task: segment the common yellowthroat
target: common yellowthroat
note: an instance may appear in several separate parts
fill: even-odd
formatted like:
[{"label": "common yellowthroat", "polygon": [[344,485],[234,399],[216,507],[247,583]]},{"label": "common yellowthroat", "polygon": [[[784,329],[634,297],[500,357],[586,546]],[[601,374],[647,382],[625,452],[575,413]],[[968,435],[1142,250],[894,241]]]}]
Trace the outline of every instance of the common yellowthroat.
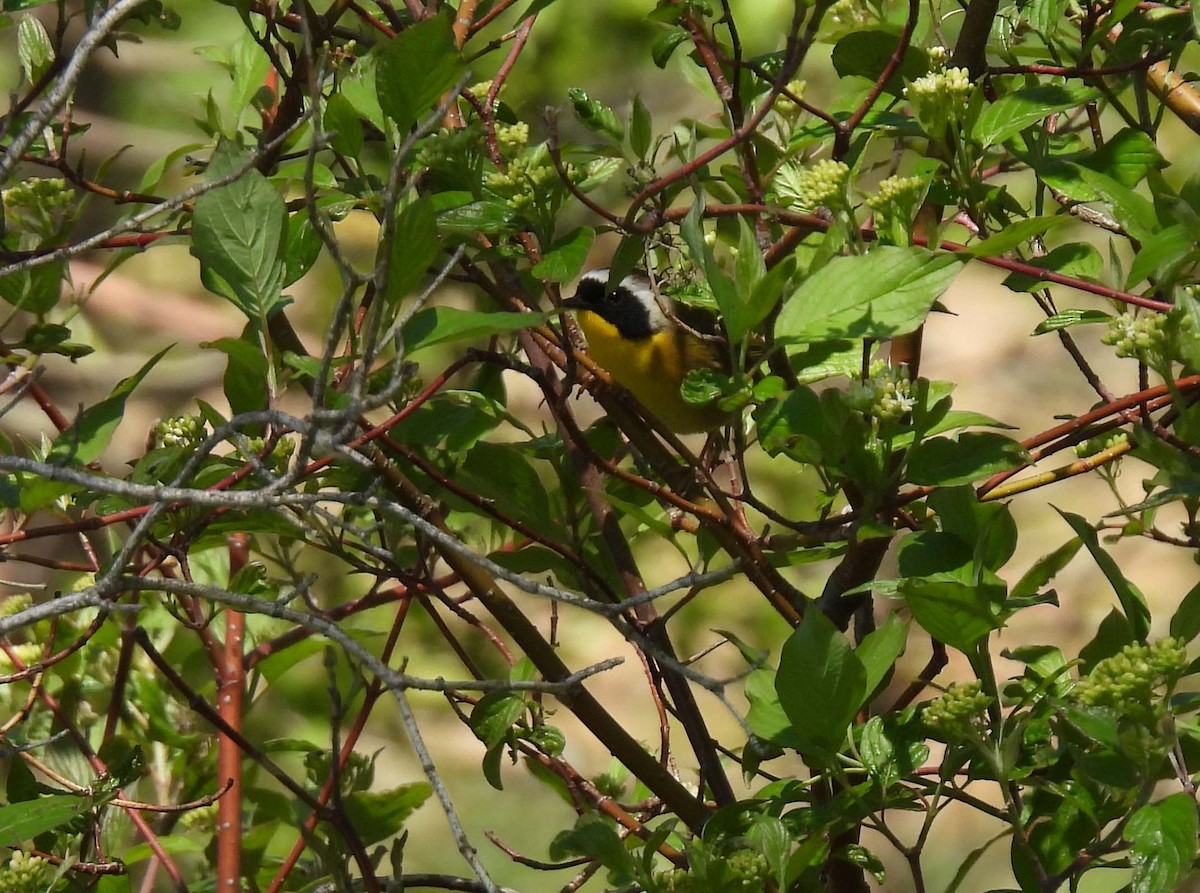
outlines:
[{"label": "common yellowthroat", "polygon": [[703,368],[726,369],[728,365],[723,338],[716,334],[717,320],[699,309],[677,305],[667,297],[656,293],[647,275],[633,272],[608,289],[609,269],[596,269],[583,274],[574,296],[562,302],[562,306],[577,311],[576,318],[587,341],[589,355],[671,431],[682,434],[711,431],[727,419],[729,415],[714,404],[689,404],[679,390],[689,371]]}]

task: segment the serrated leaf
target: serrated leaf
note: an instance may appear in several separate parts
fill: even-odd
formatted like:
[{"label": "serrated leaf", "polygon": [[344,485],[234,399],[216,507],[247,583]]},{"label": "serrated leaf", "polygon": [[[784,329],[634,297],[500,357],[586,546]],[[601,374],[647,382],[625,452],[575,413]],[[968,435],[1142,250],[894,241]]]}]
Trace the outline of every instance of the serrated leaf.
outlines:
[{"label": "serrated leaf", "polygon": [[920,326],[935,301],[945,292],[962,267],[961,261],[952,254],[915,247],[879,246],[864,256],[838,257],[811,275],[784,304],[776,324],[776,339],[780,342],[813,342],[852,338],[885,338],[910,332]]}]

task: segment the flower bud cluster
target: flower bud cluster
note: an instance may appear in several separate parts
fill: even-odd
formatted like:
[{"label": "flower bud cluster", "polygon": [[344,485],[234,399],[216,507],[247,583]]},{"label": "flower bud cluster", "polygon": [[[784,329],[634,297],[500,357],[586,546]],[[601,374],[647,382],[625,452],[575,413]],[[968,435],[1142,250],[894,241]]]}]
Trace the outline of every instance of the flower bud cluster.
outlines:
[{"label": "flower bud cluster", "polygon": [[903,93],[911,104],[913,113],[929,136],[937,140],[945,137],[947,127],[958,120],[974,89],[967,68],[955,67],[929,73],[909,83]]},{"label": "flower bud cluster", "polygon": [[850,28],[871,23],[873,19],[870,11],[861,0],[837,0],[829,8],[826,14],[826,20],[832,24],[844,28]]},{"label": "flower bud cluster", "polygon": [[1086,458],[1112,448],[1129,440],[1128,432],[1118,431],[1112,431],[1105,434],[1082,441],[1074,446],[1074,451],[1077,457]]},{"label": "flower bud cluster", "polygon": [[4,221],[8,231],[37,238],[38,242],[53,241],[61,237],[74,219],[76,211],[75,193],[63,178],[29,178],[0,192],[0,200],[3,204]]},{"label": "flower bud cluster", "polygon": [[1150,644],[1134,643],[1126,646],[1117,654],[1099,661],[1088,676],[1080,680],[1074,691],[1081,704],[1091,706],[1107,707],[1144,721],[1153,719],[1161,710],[1161,698],[1155,696],[1158,691],[1171,688],[1187,669],[1188,663],[1184,643],[1169,636]]},{"label": "flower bud cluster", "polygon": [[[8,651],[0,650],[0,671],[7,674],[40,662],[43,658],[44,652],[42,645],[35,642],[25,642],[11,645],[11,656]],[[1,885],[0,889],[4,889]]]},{"label": "flower bud cluster", "polygon": [[[765,855],[745,848],[720,859],[725,875],[719,889],[730,890],[761,891],[767,889],[770,873],[769,863]],[[699,893],[713,889],[690,873],[683,871],[674,871],[656,875],[657,887],[664,893]]]},{"label": "flower bud cluster", "polygon": [[[484,186],[504,199],[514,210],[522,210],[531,206],[538,194],[544,194],[549,187],[557,183],[558,177],[556,169],[550,164],[538,164],[523,155],[510,160],[505,170],[497,170],[484,175]],[[568,176],[573,180],[577,179],[577,172],[572,165],[566,165],[565,169]]]},{"label": "flower bud cluster", "polygon": [[875,228],[881,237],[888,236],[897,244],[908,244],[910,227],[916,215],[919,204],[924,195],[925,181],[919,176],[891,176],[880,182],[877,193],[867,199],[867,205],[876,214]]},{"label": "flower bud cluster", "polygon": [[479,151],[483,143],[483,130],[477,123],[461,128],[442,128],[426,137],[421,143],[416,152],[415,159],[418,167],[433,168],[445,165],[466,165],[472,154]]},{"label": "flower bud cluster", "polygon": [[1102,337],[1103,343],[1114,346],[1117,356],[1137,359],[1166,377],[1170,376],[1171,366],[1178,353],[1178,339],[1181,334],[1191,338],[1192,332],[1192,321],[1189,315],[1176,313],[1168,314],[1150,313],[1138,315],[1131,312],[1120,315],[1109,322],[1107,331]]},{"label": "flower bud cluster", "polygon": [[190,447],[199,443],[207,435],[205,422],[199,417],[192,414],[158,420],[151,433],[154,444],[159,447]]},{"label": "flower bud cluster", "polygon": [[774,110],[785,117],[791,117],[799,110],[799,106],[793,101],[793,97],[802,100],[808,83],[802,79],[794,79],[786,84],[786,92],[781,93],[775,101]]},{"label": "flower bud cluster", "polygon": [[249,437],[246,442],[246,450],[255,457],[263,457],[259,460],[275,474],[282,474],[286,471],[295,447],[291,441],[284,437],[279,438],[266,456],[262,456],[263,451],[266,447],[266,438],[260,437]]},{"label": "flower bud cluster", "polygon": [[778,171],[774,183],[774,187],[779,196],[792,207],[809,213],[823,206],[838,207],[845,205],[846,186],[849,178],[849,168],[844,162],[823,159],[806,168],[787,164]]},{"label": "flower bud cluster", "polygon": [[898,420],[911,411],[915,402],[907,366],[893,367],[884,360],[873,362],[866,381],[853,381],[847,390],[847,404],[865,415],[882,420]]},{"label": "flower bud cluster", "polygon": [[18,850],[14,850],[5,867],[0,867],[0,889],[10,893],[45,893],[54,877],[54,868],[47,860]]},{"label": "flower bud cluster", "polygon": [[523,121],[510,125],[497,123],[495,127],[496,139],[501,149],[510,152],[520,151],[528,144],[530,131],[528,123]]},{"label": "flower bud cluster", "polygon": [[986,710],[993,700],[981,691],[981,683],[977,680],[969,683],[952,683],[943,695],[925,704],[922,717],[929,726],[953,740],[965,738],[974,728],[981,724]]}]

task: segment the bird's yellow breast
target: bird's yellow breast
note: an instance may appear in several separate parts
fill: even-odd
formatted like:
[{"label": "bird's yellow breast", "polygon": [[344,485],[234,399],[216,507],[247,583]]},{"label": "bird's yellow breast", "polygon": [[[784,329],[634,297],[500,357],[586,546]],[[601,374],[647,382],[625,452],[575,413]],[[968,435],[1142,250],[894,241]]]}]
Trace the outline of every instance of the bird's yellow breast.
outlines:
[{"label": "bird's yellow breast", "polygon": [[670,326],[643,339],[624,338],[612,324],[594,312],[582,309],[576,317],[587,341],[589,355],[610,373],[617,382],[632,392],[640,403],[675,433],[692,433],[714,429],[727,415],[716,407],[687,403],[680,394],[680,387],[688,372],[695,368],[719,368],[721,364],[716,348],[678,326]]}]

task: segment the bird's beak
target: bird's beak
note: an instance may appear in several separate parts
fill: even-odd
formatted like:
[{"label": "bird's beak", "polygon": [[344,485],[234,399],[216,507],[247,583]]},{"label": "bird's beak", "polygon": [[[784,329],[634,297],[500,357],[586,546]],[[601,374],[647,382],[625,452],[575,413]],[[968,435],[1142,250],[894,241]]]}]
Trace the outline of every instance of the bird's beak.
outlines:
[{"label": "bird's beak", "polygon": [[573,295],[572,297],[560,301],[559,308],[562,309],[572,310],[577,309],[585,309],[585,305],[577,296]]}]

